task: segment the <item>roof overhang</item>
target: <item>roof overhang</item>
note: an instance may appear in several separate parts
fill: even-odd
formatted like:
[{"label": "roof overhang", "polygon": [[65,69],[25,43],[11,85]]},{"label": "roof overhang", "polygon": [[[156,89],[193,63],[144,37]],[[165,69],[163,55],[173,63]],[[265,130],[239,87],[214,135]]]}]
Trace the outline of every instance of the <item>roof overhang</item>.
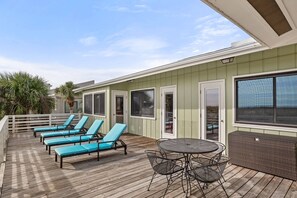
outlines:
[{"label": "roof overhang", "polygon": [[[269,48],[273,48],[297,43],[297,14],[296,10],[297,6],[297,0],[229,0],[201,0],[212,8],[230,20],[249,34],[260,43],[269,47]],[[276,31],[279,26],[280,31]]]},{"label": "roof overhang", "polygon": [[188,58],[183,59],[179,61],[153,68],[142,71],[127,75],[117,78],[105,81],[88,86],[80,88],[74,90],[76,93],[92,89],[111,85],[114,84],[126,82],[130,82],[136,79],[149,76],[171,71],[201,64],[224,59],[238,56],[255,52],[262,51],[267,49],[269,47],[263,46],[254,40],[250,39],[242,42],[233,43],[231,47],[199,55]]}]

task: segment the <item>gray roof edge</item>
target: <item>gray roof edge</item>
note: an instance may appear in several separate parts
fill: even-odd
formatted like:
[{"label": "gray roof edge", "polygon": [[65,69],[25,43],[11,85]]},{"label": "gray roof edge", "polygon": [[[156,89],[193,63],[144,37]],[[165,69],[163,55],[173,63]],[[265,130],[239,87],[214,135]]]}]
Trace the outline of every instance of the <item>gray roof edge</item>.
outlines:
[{"label": "gray roof edge", "polygon": [[262,45],[256,41],[251,41],[253,42],[248,42],[243,44],[239,46],[233,46],[214,51],[191,57],[180,60],[175,62],[152,68],[137,72],[112,79],[101,82],[91,85],[80,88],[75,89],[74,92],[79,92],[92,89],[110,85],[144,77],[161,73],[174,70],[188,67],[209,62],[214,61],[220,60],[225,58],[237,56],[264,50],[269,48]]}]

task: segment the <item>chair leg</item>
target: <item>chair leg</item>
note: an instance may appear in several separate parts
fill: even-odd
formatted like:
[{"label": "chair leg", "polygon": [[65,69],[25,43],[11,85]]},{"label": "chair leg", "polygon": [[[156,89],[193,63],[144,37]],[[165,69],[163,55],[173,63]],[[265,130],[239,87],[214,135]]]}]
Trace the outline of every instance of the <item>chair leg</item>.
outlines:
[{"label": "chair leg", "polygon": [[148,187],[147,191],[149,191],[151,185],[154,178],[156,174],[156,172],[154,172],[152,176],[151,180]]},{"label": "chair leg", "polygon": [[198,180],[197,181],[198,185],[202,193],[204,198],[206,198],[206,196],[203,190],[203,189],[200,184]]},{"label": "chair leg", "polygon": [[221,181],[219,179],[218,182],[220,184],[224,191],[227,197],[229,198],[229,196],[226,191],[226,190],[223,185]]},{"label": "chair leg", "polygon": [[48,145],[46,145],[46,152],[48,149]]},{"label": "chair leg", "polygon": [[48,146],[49,155],[51,155],[51,146]]},{"label": "chair leg", "polygon": [[99,150],[97,153],[97,161],[99,161]]},{"label": "chair leg", "polygon": [[42,142],[42,136],[40,136],[40,142]]},{"label": "chair leg", "polygon": [[186,192],[184,188],[183,179],[183,177],[184,173],[182,171],[181,180],[182,187],[184,194]]},{"label": "chair leg", "polygon": [[64,158],[60,157],[60,168],[64,167],[63,166],[63,159]]},{"label": "chair leg", "polygon": [[57,152],[55,155],[55,162],[57,162]]},{"label": "chair leg", "polygon": [[[164,193],[163,198],[164,198],[171,184],[170,185],[171,176],[171,174],[169,179],[166,175],[167,182],[167,186]],[[172,181],[172,183],[173,183],[173,182]]]},{"label": "chair leg", "polygon": [[33,132],[34,137],[36,138],[36,132]]},{"label": "chair leg", "polygon": [[124,154],[127,155],[127,145],[125,145],[124,150]]}]

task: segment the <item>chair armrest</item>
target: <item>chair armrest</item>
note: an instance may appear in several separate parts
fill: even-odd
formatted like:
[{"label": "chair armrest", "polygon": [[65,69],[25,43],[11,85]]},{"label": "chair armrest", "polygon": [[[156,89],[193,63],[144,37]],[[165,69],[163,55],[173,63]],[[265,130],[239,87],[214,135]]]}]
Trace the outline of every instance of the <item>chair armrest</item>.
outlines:
[{"label": "chair armrest", "polygon": [[84,136],[92,136],[90,135],[89,135],[84,134],[80,135],[80,144],[81,146],[81,141],[82,139],[81,138]]},{"label": "chair armrest", "polygon": [[114,141],[109,141],[97,142],[98,146],[97,149],[98,147],[98,152],[99,150],[99,145],[103,143],[116,143],[117,141],[118,140]]}]

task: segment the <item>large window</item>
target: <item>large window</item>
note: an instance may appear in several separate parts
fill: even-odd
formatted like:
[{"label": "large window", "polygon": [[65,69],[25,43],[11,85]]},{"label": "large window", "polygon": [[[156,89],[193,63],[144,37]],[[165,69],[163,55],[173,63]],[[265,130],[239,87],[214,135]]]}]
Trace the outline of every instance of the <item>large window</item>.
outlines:
[{"label": "large window", "polygon": [[105,113],[105,92],[102,92],[98,93],[93,93],[85,95],[84,96],[84,113],[88,114],[103,115],[104,117]]},{"label": "large window", "polygon": [[103,115],[104,117],[105,113],[105,93],[98,93],[94,94],[94,114],[97,115]]},{"label": "large window", "polygon": [[280,74],[272,75],[249,78],[235,79],[236,87],[236,123],[266,124],[280,126],[288,126],[297,127],[297,73],[286,73],[284,74]]},{"label": "large window", "polygon": [[92,94],[87,94],[89,95],[84,95],[84,113],[88,114],[92,114],[92,107],[93,109],[92,100]]},{"label": "large window", "polygon": [[145,90],[131,91],[131,114],[132,116],[147,117],[154,117],[154,89],[149,89]]}]

